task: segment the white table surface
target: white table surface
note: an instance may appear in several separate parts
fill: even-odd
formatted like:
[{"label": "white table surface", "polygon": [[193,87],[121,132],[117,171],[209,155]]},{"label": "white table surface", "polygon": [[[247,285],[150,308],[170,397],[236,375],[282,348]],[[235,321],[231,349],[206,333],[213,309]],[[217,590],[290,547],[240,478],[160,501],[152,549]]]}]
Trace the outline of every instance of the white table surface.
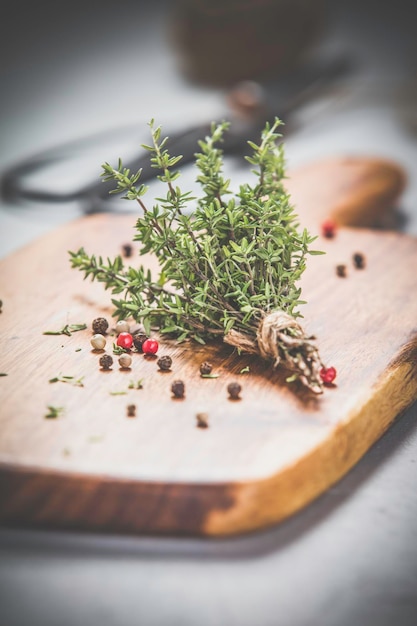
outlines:
[{"label": "white table surface", "polygon": [[[359,625],[368,624],[408,626],[417,623],[417,406],[406,412],[343,480],[299,514],[267,532],[221,541],[168,538],[102,536],[0,529],[0,626],[125,626],[194,626]],[[61,3],[11,7],[1,27],[3,69],[2,73],[0,170],[37,151],[79,137],[126,124],[144,125],[152,116],[165,126],[222,118],[225,108],[223,91],[189,85],[181,75],[166,35],[167,2],[142,3],[124,2],[106,6],[87,2],[64,7]],[[366,1],[340,2],[329,23],[328,45],[347,51],[358,61],[354,73],[342,89],[304,108],[297,117],[298,128],[285,139],[290,167],[330,154],[366,154],[386,156],[403,164],[410,177],[402,205],[408,232],[417,235],[417,161],[416,52],[407,2],[381,3]],[[4,203],[0,208],[1,255],[7,254],[41,234],[82,214],[78,204],[10,206]]]}]

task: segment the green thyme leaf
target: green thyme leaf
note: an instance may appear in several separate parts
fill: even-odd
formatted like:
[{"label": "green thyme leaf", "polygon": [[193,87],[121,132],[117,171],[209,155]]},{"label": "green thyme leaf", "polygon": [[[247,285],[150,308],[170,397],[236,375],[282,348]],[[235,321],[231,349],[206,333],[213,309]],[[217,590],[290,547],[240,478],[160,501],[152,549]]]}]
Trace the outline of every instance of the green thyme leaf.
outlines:
[{"label": "green thyme leaf", "polygon": [[129,352],[130,351],[126,349],[116,345],[118,344],[113,343],[113,354],[118,355],[124,354]]},{"label": "green thyme leaf", "polygon": [[43,416],[47,419],[55,419],[62,415],[64,411],[64,407],[58,407],[50,405],[47,406],[48,412]]},{"label": "green thyme leaf", "polygon": [[54,377],[47,382],[52,383],[60,382],[64,383],[68,383],[74,386],[80,387],[84,386],[83,382],[84,376],[83,376],[79,378],[78,379],[73,376],[71,376],[59,374],[58,376]]},{"label": "green thyme leaf", "polygon": [[41,334],[46,335],[64,335],[71,336],[72,333],[87,329],[87,325],[85,324],[74,324],[68,325],[67,323],[62,329],[55,331],[46,331]]},{"label": "green thyme leaf", "polygon": [[129,382],[128,389],[136,389],[138,390],[143,388],[143,379],[140,379],[136,382],[132,380]]}]

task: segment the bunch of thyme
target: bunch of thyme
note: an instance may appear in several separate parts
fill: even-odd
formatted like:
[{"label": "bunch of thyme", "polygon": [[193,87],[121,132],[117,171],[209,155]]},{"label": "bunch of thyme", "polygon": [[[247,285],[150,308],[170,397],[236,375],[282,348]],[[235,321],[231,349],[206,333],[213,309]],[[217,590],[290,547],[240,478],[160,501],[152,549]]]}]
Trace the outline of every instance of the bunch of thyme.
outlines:
[{"label": "bunch of thyme", "polygon": [[[182,156],[171,156],[166,147],[167,138],[161,140],[161,128],[150,122],[152,144],[143,146],[150,154],[151,165],[159,172],[157,176],[166,186],[166,195],[157,199],[151,208],[142,201],[148,188],[139,182],[141,171],[132,174],[119,160],[117,168],[104,163],[102,177],[115,182],[116,188],[109,193],[123,193],[125,199],[137,201],[143,211],[136,224],[136,240],[142,242],[141,254],[152,252],[159,261],[159,274],[155,278],[146,267],[125,267],[119,255],[113,260],[88,255],[83,248],[70,254],[72,266],[84,272],[85,276],[104,283],[114,296],[115,316],[123,319],[130,316],[143,323],[147,332],[156,327],[162,333],[182,341],[190,338],[200,343],[218,337],[244,351],[258,353],[293,371],[292,380],[297,378],[313,391],[322,392],[322,384],[319,374],[322,363],[312,339],[306,336],[297,321],[301,290],[297,284],[306,266],[306,254],[321,254],[308,248],[314,239],[305,229],[299,232],[294,209],[284,188],[285,166],[283,146],[277,144],[280,119],[271,124],[267,123],[262,133],[259,145],[248,141],[252,154],[246,157],[253,167],[255,183],[241,185],[237,194],[230,190],[230,181],[223,176],[223,154],[220,148],[228,123],[213,124],[210,135],[199,142],[200,152],[195,155],[201,196],[194,198],[191,192],[183,192],[177,184],[180,173],[176,167]],[[191,216],[187,210],[195,208]]]}]

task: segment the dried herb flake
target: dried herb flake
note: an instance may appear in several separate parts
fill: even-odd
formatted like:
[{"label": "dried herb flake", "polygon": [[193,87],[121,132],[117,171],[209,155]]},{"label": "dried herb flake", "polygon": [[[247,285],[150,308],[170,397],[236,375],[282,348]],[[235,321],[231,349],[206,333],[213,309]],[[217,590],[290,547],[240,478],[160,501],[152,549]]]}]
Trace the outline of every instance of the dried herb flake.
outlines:
[{"label": "dried herb flake", "polygon": [[74,386],[79,387],[84,387],[83,381],[84,377],[85,376],[83,376],[79,378],[78,379],[73,376],[71,376],[59,374],[58,376],[52,378],[47,382],[52,383],[58,383],[56,382],[68,383]]},{"label": "dried herb flake", "polygon": [[75,332],[81,331],[87,329],[87,325],[85,324],[67,324],[61,329],[57,331],[46,331],[41,334],[46,335],[65,335],[70,336]]},{"label": "dried herb flake", "polygon": [[47,419],[55,419],[62,415],[64,411],[64,407],[57,407],[50,405],[47,406],[48,412],[44,417]]}]

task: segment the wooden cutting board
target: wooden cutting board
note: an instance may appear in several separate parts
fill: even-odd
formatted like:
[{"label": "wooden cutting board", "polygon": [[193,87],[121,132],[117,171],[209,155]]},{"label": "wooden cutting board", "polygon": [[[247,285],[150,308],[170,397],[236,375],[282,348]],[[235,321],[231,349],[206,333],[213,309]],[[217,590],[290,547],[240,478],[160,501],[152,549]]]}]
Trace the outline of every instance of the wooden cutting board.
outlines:
[{"label": "wooden cutting board", "polygon": [[[172,372],[159,372],[154,359],[133,353],[132,371],[121,371],[116,363],[108,373],[98,370],[98,355],[90,350],[90,329],[67,336],[43,336],[44,331],[58,329],[68,323],[88,323],[101,314],[111,319],[110,296],[98,285],[83,281],[81,274],[69,268],[67,251],[83,246],[90,252],[111,256],[120,252],[120,245],[132,239],[134,218],[128,216],[102,215],[80,219],[39,240],[0,262],[2,310],[0,317],[2,343],[0,371],[8,374],[0,379],[1,406],[0,429],[0,519],[2,523],[126,532],[222,535],[254,530],[273,524],[303,507],[345,474],[417,396],[417,240],[400,234],[341,227],[334,239],[319,239],[316,247],[327,250],[326,256],[312,257],[303,284],[306,305],[303,310],[306,329],[317,336],[323,360],[338,369],[337,383],[318,398],[284,384],[285,376],[257,358],[239,355],[227,346],[162,343],[159,353],[173,356]],[[321,220],[330,215],[340,223],[373,224],[391,206],[403,183],[401,172],[388,163],[353,159],[323,162],[294,172],[288,184],[297,203],[301,221],[317,229]],[[47,381],[59,374],[84,378],[84,388]],[[173,401],[169,387],[176,378],[186,383],[186,398]],[[198,367],[204,359],[212,362],[219,379],[201,379]],[[241,401],[228,400],[226,386],[235,379],[242,385]],[[366,255],[366,269],[354,269],[351,255],[357,251]],[[45,419],[48,404],[65,408],[59,419]],[[208,413],[209,429],[196,428],[196,412]],[[336,276],[335,265],[347,264],[347,278]],[[143,389],[128,389],[129,381],[143,378]],[[127,417],[126,406],[133,403],[137,406],[136,418]],[[248,365],[250,373],[240,373]]]}]

